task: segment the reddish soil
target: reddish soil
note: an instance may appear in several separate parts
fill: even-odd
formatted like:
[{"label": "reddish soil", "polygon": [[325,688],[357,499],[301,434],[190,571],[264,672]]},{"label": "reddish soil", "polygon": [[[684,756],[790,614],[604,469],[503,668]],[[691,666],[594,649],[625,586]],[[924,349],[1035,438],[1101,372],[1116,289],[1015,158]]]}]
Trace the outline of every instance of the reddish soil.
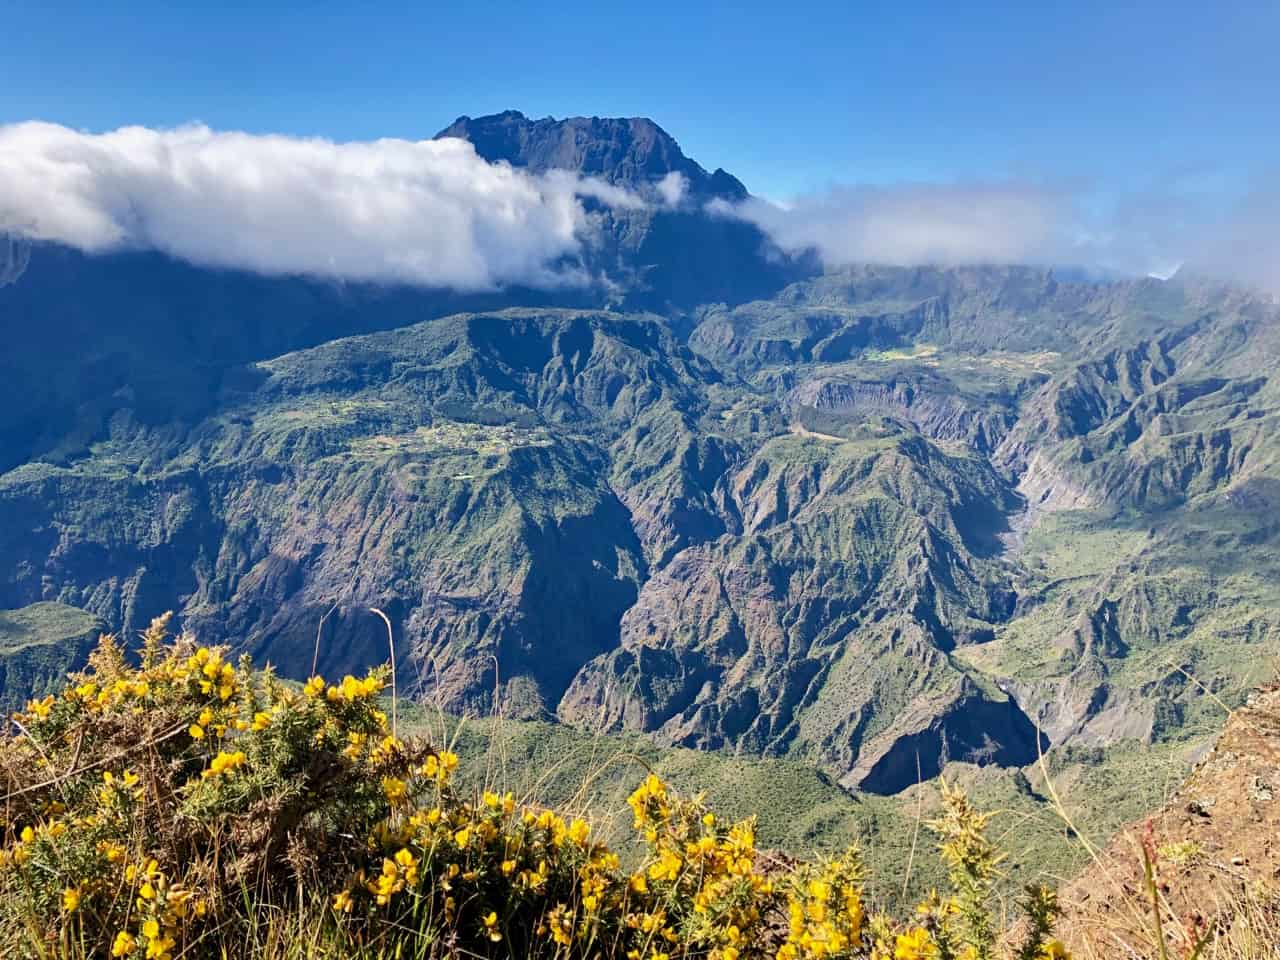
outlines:
[{"label": "reddish soil", "polygon": [[1231,715],[1218,742],[1162,811],[1122,832],[1102,852],[1097,863],[1061,892],[1065,912],[1059,928],[1078,957],[1129,958],[1158,957],[1154,908],[1144,877],[1142,849],[1154,850],[1164,936],[1170,959],[1187,957],[1196,931],[1214,930],[1214,937],[1201,957],[1280,957],[1280,688],[1252,694],[1247,705]]}]

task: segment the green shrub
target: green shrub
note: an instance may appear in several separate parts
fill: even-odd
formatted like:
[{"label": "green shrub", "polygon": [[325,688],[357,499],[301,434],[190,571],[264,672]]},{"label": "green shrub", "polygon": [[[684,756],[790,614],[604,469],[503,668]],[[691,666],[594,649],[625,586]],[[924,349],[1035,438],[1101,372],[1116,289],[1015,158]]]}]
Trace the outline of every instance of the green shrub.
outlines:
[{"label": "green shrub", "polygon": [[[300,689],[183,636],[167,643],[164,617],[149,629],[136,667],[109,636],[61,694],[30,703],[0,745],[5,805],[0,831],[0,932],[21,956],[175,960],[180,957],[429,957],[440,956],[623,957],[633,960],[872,957],[911,960],[988,957],[996,945],[989,890],[999,856],[985,836],[986,819],[948,789],[944,816],[935,824],[954,883],[950,896],[933,896],[908,924],[866,914],[861,863],[856,850],[824,863],[782,863],[757,851],[753,820],[724,824],[697,798],[681,798],[651,774],[629,798],[637,837],[634,849],[617,851],[593,839],[592,825],[491,792],[468,796],[452,783],[457,756],[411,738],[402,740],[382,707],[383,671],[330,684],[315,676]],[[1050,935],[1053,907],[1041,900],[1021,957],[1061,957]]]}]

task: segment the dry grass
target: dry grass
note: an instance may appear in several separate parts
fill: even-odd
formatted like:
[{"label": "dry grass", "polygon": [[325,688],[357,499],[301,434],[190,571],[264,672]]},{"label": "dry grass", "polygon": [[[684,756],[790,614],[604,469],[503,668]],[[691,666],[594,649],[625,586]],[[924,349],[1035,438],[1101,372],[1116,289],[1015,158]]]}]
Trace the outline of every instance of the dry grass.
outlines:
[{"label": "dry grass", "polygon": [[[1280,957],[1280,790],[1280,690],[1256,693],[1249,706],[1231,712],[1218,743],[1161,809],[1140,825],[1121,832],[1104,850],[1089,845],[1091,867],[1064,889],[1064,937],[1082,957],[1119,958],[1270,960]],[[1071,820],[1054,792],[1054,802],[1067,825]]]}]

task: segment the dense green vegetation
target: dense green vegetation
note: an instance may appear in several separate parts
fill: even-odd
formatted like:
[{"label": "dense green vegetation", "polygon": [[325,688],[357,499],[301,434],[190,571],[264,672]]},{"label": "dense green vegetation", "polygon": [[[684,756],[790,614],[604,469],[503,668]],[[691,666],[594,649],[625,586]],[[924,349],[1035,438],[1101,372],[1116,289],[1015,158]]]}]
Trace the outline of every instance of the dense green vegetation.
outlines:
[{"label": "dense green vegetation", "polygon": [[104,622],[82,610],[55,602],[40,602],[15,610],[0,610],[0,712],[7,714],[17,709],[31,696],[41,696],[63,686],[67,674],[80,666],[105,627]]},{"label": "dense green vegetation", "polygon": [[1026,768],[1047,747],[1113,748],[1129,741],[1180,746],[1210,734],[1238,693],[1266,673],[1277,648],[1276,403],[1267,361],[1277,353],[1274,308],[1229,291],[1150,281],[1071,285],[1025,269],[900,270],[866,268],[797,283],[772,300],[675,316],[541,309],[458,315],[288,353],[228,377],[208,415],[160,422],[124,406],[73,455],[61,446],[0,476],[0,549],[10,562],[0,603],[14,609],[47,599],[86,611],[127,632],[174,604],[185,626],[207,640],[237,637],[288,675],[357,670],[387,656],[380,608],[392,618],[403,687],[454,712],[558,720],[588,731],[640,731],[659,744],[795,759],[845,787],[892,794],[957,762]]}]

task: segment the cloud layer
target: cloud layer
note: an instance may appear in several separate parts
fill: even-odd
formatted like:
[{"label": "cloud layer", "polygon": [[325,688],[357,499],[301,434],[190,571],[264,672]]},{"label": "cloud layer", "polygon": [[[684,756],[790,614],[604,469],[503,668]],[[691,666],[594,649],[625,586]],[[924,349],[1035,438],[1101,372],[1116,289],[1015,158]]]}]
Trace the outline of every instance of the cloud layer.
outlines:
[{"label": "cloud layer", "polygon": [[784,250],[795,251],[813,247],[830,264],[873,262],[900,265],[1027,261],[1039,258],[1063,241],[1058,235],[1063,221],[1060,199],[1042,189],[1018,184],[968,184],[964,185],[910,184],[882,187],[836,187],[825,193],[801,197],[784,207],[754,198],[737,207],[736,213],[762,227]]},{"label": "cloud layer", "polygon": [[1230,203],[1221,193],[1197,191],[1177,182],[1160,182],[1138,195],[1111,195],[1079,185],[1056,187],[1030,182],[910,184],[870,187],[839,186],[780,205],[755,198],[738,205],[714,204],[713,212],[746,219],[760,226],[782,249],[792,252],[813,248],[830,267],[867,262],[901,265],[1011,264],[1069,265],[1129,274],[1166,276],[1180,268],[1280,295],[1280,175],[1255,182],[1238,202]]},{"label": "cloud layer", "polygon": [[[657,183],[642,196],[565,170],[538,175],[482,160],[464,140],[415,141],[392,139],[355,143],[213,131],[201,125],[160,131],[135,126],[96,136],[45,122],[0,126],[0,230],[97,252],[123,248],[154,249],[201,265],[476,290],[515,284],[546,288],[589,283],[579,256],[598,228],[598,209],[671,209],[684,203],[689,184],[677,173]],[[1194,179],[1157,183],[1141,194],[1104,197],[1094,188],[1011,181],[837,187],[780,205],[754,198],[733,207],[716,200],[711,212],[754,222],[787,252],[815,249],[829,265],[869,262],[896,264],[1030,263],[1060,264],[1166,275],[1181,266],[1280,295],[1280,175],[1252,183],[1233,206]]]},{"label": "cloud layer", "polygon": [[642,201],[610,185],[561,173],[540,177],[482,160],[465,140],[415,141],[394,140],[341,144],[320,140],[215,132],[200,125],[165,131],[132,127],[94,136],[44,122],[0,126],[0,229],[96,252],[129,247],[150,248],[203,265],[249,269],[270,274],[307,274],[357,280],[408,282],[473,291],[511,283],[547,287],[585,282],[580,270],[565,261],[578,251],[590,222],[578,197],[587,195],[606,205],[634,206]]}]

